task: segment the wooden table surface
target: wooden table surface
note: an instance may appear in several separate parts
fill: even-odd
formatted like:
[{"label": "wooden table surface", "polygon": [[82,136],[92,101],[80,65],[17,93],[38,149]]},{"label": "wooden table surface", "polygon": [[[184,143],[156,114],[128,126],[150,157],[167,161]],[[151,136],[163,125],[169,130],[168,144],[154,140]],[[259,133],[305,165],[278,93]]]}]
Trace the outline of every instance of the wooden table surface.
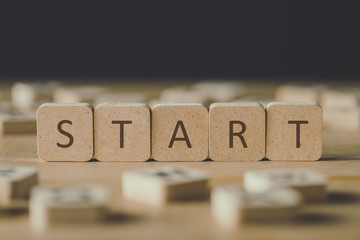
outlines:
[{"label": "wooden table surface", "polygon": [[[157,162],[153,161],[143,162],[100,162],[96,161],[84,162],[41,162],[38,158],[36,152],[36,135],[21,135],[7,136],[0,139],[0,165],[34,165],[39,167],[39,184],[52,184],[59,185],[89,183],[96,183],[106,185],[112,191],[110,216],[105,222],[95,225],[87,225],[75,224],[68,226],[57,226],[43,233],[35,233],[30,230],[27,210],[0,211],[0,240],[35,239],[75,239],[79,240],[98,239],[297,239],[301,240],[318,239],[360,239],[360,133],[351,133],[324,129],[323,159],[313,162],[274,162],[265,160],[257,162],[215,162],[211,161],[197,162]],[[284,223],[251,224],[241,226],[236,232],[225,232],[219,228],[212,218],[210,211],[210,205],[209,200],[172,203],[162,209],[154,209],[123,200],[121,194],[121,173],[125,170],[135,168],[161,165],[177,165],[203,169],[209,171],[211,176],[211,186],[230,183],[242,184],[242,174],[248,169],[277,168],[292,168],[303,167],[310,168],[325,174],[328,178],[328,196],[327,201],[323,203],[302,205],[298,218],[294,222]],[[137,89],[137,91],[151,92],[155,96],[159,91],[167,86],[163,85],[155,85],[129,86],[125,89]],[[270,93],[274,88],[274,84],[269,87],[257,88],[256,92]]]}]

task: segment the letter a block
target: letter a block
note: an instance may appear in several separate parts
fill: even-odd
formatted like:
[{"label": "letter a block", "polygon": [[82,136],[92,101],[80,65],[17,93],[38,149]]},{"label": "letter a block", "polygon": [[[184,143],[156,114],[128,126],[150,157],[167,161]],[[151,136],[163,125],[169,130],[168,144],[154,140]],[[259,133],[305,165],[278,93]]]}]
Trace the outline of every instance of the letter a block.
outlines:
[{"label": "letter a block", "polygon": [[67,104],[62,104],[48,103],[43,105],[38,109],[37,116],[37,148],[39,158],[45,161],[87,161],[91,159],[93,155],[93,109],[91,105],[85,103]]},{"label": "letter a block", "polygon": [[271,103],[267,105],[267,126],[266,149],[266,156],[271,160],[290,161],[294,161],[298,160],[303,161],[311,161],[320,159],[322,152],[322,110],[319,104],[313,103]]},{"label": "letter a block", "polygon": [[102,161],[147,161],[150,157],[150,109],[146,104],[138,103],[102,103],[95,110],[94,116],[95,154],[95,158]]},{"label": "letter a block", "polygon": [[159,104],[154,107],[152,114],[152,155],[154,159],[161,161],[200,161],[206,159],[208,155],[208,110],[201,104]]},{"label": "letter a block", "polygon": [[211,159],[217,161],[254,161],[263,159],[265,155],[265,111],[263,106],[258,103],[215,103],[210,106],[209,141],[209,154]]}]

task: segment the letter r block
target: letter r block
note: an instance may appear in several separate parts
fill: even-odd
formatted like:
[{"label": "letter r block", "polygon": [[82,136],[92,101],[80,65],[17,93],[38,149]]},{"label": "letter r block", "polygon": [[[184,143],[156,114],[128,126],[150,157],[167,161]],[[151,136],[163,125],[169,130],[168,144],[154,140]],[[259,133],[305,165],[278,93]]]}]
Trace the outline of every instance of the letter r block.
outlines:
[{"label": "letter r block", "polygon": [[39,107],[37,114],[37,150],[39,158],[45,161],[87,161],[91,159],[93,155],[93,110],[92,106],[86,103],[67,104],[47,103]]},{"label": "letter r block", "polygon": [[146,104],[138,103],[124,103],[112,102],[100,104],[96,107],[94,117],[95,158],[101,161],[147,161],[150,157],[150,109]]},{"label": "letter r block", "polygon": [[208,110],[201,104],[157,104],[152,111],[152,155],[154,159],[161,161],[200,161],[206,159],[208,156]]},{"label": "letter r block", "polygon": [[313,103],[278,103],[269,103],[266,108],[267,116],[266,156],[271,160],[290,161],[312,161],[320,159],[322,152],[322,110],[319,104]]},{"label": "letter r block", "polygon": [[215,103],[210,106],[209,116],[209,154],[211,159],[215,161],[255,161],[263,159],[265,155],[265,111],[263,106],[259,103],[237,103]]}]

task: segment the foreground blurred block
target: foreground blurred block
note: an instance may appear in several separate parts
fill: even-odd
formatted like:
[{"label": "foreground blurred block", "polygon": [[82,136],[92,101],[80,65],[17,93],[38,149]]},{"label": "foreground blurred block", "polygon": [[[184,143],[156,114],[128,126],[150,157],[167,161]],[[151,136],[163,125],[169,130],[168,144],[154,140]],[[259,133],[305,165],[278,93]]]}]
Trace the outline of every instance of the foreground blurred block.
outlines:
[{"label": "foreground blurred block", "polygon": [[35,134],[36,132],[36,114],[21,114],[10,113],[6,114],[0,114],[0,135],[22,134]]},{"label": "foreground blurred block", "polygon": [[30,190],[33,186],[37,184],[37,168],[30,166],[0,166],[0,204],[5,204],[3,205],[9,204],[12,200],[20,198],[25,198],[29,196]]},{"label": "foreground blurred block", "polygon": [[47,102],[52,102],[53,98],[53,94],[56,88],[60,86],[60,83],[52,81],[48,82],[22,83],[16,83],[12,86],[11,93],[11,98],[13,106],[18,109],[22,111],[28,111],[33,110],[39,107],[42,103]]},{"label": "foreground blurred block", "polygon": [[247,171],[244,175],[244,186],[247,191],[253,192],[257,193],[267,191],[281,187],[289,187],[298,190],[302,194],[304,201],[310,202],[317,201],[323,201],[326,197],[326,178],[321,174],[309,169],[303,169],[299,168],[297,169],[271,169],[261,170]]},{"label": "foreground blurred block", "polygon": [[167,201],[176,201],[196,199],[200,199],[206,197],[208,193],[208,174],[204,171],[188,168],[168,166],[162,166],[164,167],[144,168],[145,169],[130,170],[123,173],[122,178],[122,184],[123,196],[125,199],[134,201],[156,207],[164,205]]},{"label": "foreground blurred block", "polygon": [[91,159],[93,155],[93,109],[91,105],[85,103],[67,104],[47,103],[49,104],[44,104],[38,109],[37,116],[37,149],[39,158],[45,161],[87,161]]},{"label": "foreground blurred block", "polygon": [[94,118],[94,129],[95,151],[95,158],[101,161],[147,161],[150,157],[150,109],[146,104],[136,103],[130,104],[122,103],[102,103],[95,109]]},{"label": "foreground blurred block", "polygon": [[161,161],[200,161],[206,159],[208,156],[208,111],[202,104],[160,104],[155,106],[152,112],[152,155],[154,159]]},{"label": "foreground blurred block", "polygon": [[210,106],[209,117],[209,155],[212,160],[217,161],[254,161],[263,159],[265,155],[265,111],[263,106],[258,103],[215,103]]},{"label": "foreground blurred block", "polygon": [[39,186],[34,188],[31,193],[31,197],[29,207],[30,226],[35,231],[43,231],[52,226],[58,224],[87,224],[101,221],[105,218],[109,201],[109,193],[107,189],[101,186],[93,185],[86,185],[84,186],[71,186],[61,187]]},{"label": "foreground blurred block", "polygon": [[323,121],[322,109],[318,104],[312,103],[278,103],[274,102],[267,105],[266,111],[267,113],[267,124],[266,147],[266,155],[270,160],[293,161],[297,160],[310,161],[321,159],[322,151],[322,133]]},{"label": "foreground blurred block", "polygon": [[211,194],[211,212],[216,222],[223,228],[231,231],[241,224],[255,222],[261,222],[288,221],[292,219],[296,216],[296,211],[301,203],[301,196],[294,190],[285,188],[268,191],[260,193],[256,193],[248,192],[237,186],[226,186],[222,187],[218,187],[213,190]]}]

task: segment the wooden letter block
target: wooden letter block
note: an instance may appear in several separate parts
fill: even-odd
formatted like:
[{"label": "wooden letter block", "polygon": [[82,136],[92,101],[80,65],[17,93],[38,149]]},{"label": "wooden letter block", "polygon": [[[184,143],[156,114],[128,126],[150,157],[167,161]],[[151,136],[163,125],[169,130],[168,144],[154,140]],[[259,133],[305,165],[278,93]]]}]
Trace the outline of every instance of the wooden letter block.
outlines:
[{"label": "wooden letter block", "polygon": [[31,188],[37,184],[37,168],[30,166],[0,166],[0,204],[4,205],[9,204],[12,200],[21,198],[25,198],[29,196]]},{"label": "wooden letter block", "polygon": [[0,135],[25,134],[35,134],[36,132],[36,114],[13,114],[9,113],[7,114],[0,114]]},{"label": "wooden letter block", "polygon": [[93,185],[87,185],[83,186],[68,186],[62,187],[40,186],[34,188],[31,193],[31,197],[29,205],[29,209],[30,225],[34,231],[43,231],[52,226],[58,224],[86,224],[99,222],[105,218],[109,201],[109,193],[107,189],[101,186]]},{"label": "wooden letter block", "polygon": [[223,228],[228,230],[232,230],[244,223],[258,222],[269,221],[267,222],[280,221],[287,221],[292,219],[296,216],[296,212],[301,203],[301,196],[294,190],[285,188],[259,193],[254,193],[246,191],[239,187],[235,186],[225,186],[221,187],[218,187],[213,190],[211,194],[211,208],[212,214],[216,222]]},{"label": "wooden letter block", "polygon": [[152,112],[152,155],[154,159],[161,161],[200,161],[206,159],[208,155],[208,111],[202,104],[160,104],[155,106]]},{"label": "wooden letter block", "polygon": [[263,105],[256,103],[215,103],[210,106],[209,117],[209,154],[211,159],[215,161],[254,161],[263,159],[265,155],[265,111]]},{"label": "wooden letter block", "polygon": [[246,190],[257,193],[270,190],[281,187],[290,187],[295,189],[301,192],[305,201],[309,202],[314,201],[323,201],[326,197],[326,178],[321,174],[309,169],[275,169],[259,170],[249,171],[244,174],[244,186]]},{"label": "wooden letter block", "polygon": [[299,160],[302,161],[311,161],[320,159],[322,152],[322,121],[323,117],[321,108],[318,104],[312,103],[275,103],[277,102],[268,104],[266,109],[267,113],[267,124],[266,147],[266,155],[270,160],[293,161]]},{"label": "wooden letter block", "polygon": [[150,168],[143,169],[130,170],[123,173],[122,178],[122,184],[123,196],[125,199],[134,201],[156,207],[162,206],[169,201],[175,201],[197,199],[206,197],[208,193],[208,174],[204,171],[193,169],[180,167],[166,166]]},{"label": "wooden letter block", "polygon": [[122,103],[102,103],[95,110],[94,116],[95,146],[95,158],[101,161],[147,161],[150,157],[150,109],[146,104],[136,103],[130,104]]},{"label": "wooden letter block", "polygon": [[45,161],[87,161],[91,159],[93,155],[93,109],[91,105],[85,103],[67,104],[63,104],[47,103],[49,104],[44,104],[38,109],[37,116],[37,149],[39,158]]}]

